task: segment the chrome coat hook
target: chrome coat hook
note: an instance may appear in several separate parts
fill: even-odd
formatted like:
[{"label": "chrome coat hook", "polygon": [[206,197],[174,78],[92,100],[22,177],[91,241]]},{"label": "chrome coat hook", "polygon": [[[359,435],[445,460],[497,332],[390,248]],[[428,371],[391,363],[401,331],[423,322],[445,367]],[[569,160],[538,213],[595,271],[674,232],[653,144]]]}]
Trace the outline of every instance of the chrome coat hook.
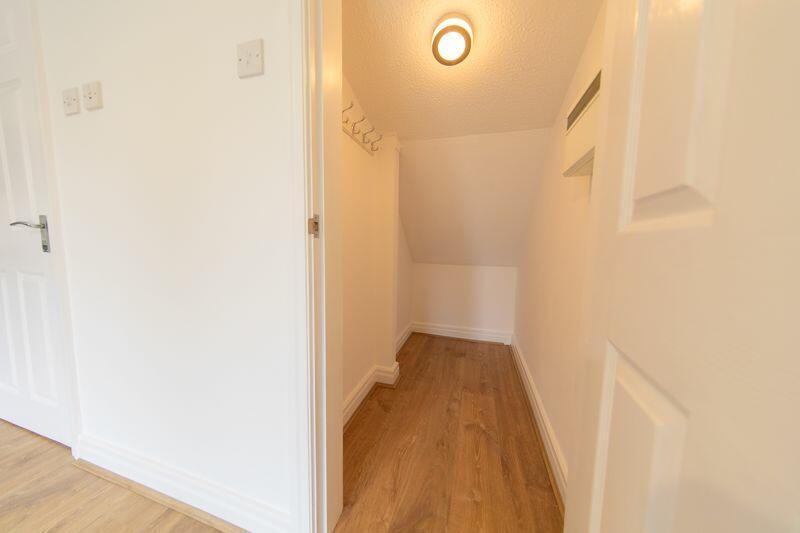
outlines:
[{"label": "chrome coat hook", "polygon": [[362,118],[352,123],[352,128],[351,130],[353,135],[360,133],[360,130],[357,130],[356,127],[358,124],[366,120],[366,119],[365,115],[362,115]]},{"label": "chrome coat hook", "polygon": [[348,107],[345,108],[342,112],[342,118],[343,116],[342,123],[346,125],[349,121],[349,117],[345,117],[345,113],[354,107],[354,103],[355,102],[351,101]]},{"label": "chrome coat hook", "polygon": [[371,133],[375,131],[375,127],[373,125],[370,130],[367,131],[362,134],[362,143],[367,143],[367,136],[371,134]]},{"label": "chrome coat hook", "polygon": [[370,143],[370,150],[374,152],[379,150],[379,148],[375,146],[378,143],[382,140],[383,136],[382,133],[379,137]]}]

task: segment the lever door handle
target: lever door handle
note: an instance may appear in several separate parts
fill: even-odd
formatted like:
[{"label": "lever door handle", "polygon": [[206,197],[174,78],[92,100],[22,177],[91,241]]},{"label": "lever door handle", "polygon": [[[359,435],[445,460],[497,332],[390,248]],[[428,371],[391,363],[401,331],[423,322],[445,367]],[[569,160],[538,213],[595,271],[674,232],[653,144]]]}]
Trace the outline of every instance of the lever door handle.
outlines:
[{"label": "lever door handle", "polygon": [[24,226],[35,229],[42,229],[46,228],[46,224],[36,224],[25,221],[16,221],[12,223],[11,222],[10,226]]},{"label": "lever door handle", "polygon": [[46,253],[50,253],[49,227],[48,229],[47,217],[44,215],[39,215],[39,224],[37,224],[25,221],[17,221],[10,223],[10,226],[23,226],[40,230],[42,251]]}]

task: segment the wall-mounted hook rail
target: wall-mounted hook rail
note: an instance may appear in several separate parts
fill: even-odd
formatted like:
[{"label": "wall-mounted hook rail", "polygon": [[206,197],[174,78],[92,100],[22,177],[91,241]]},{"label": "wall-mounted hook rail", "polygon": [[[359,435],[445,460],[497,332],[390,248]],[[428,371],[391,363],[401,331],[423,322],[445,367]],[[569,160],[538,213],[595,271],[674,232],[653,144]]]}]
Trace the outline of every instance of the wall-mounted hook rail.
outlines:
[{"label": "wall-mounted hook rail", "polygon": [[[384,136],[380,135],[377,139],[373,139],[378,133],[375,127],[367,118],[357,101],[354,98],[349,100],[349,104],[342,109],[342,131],[349,137],[368,154],[372,156],[380,150],[378,144]],[[358,116],[359,112],[362,118],[353,121],[353,117]]]},{"label": "wall-mounted hook rail", "polygon": [[355,102],[351,101],[348,107],[345,108],[342,112],[342,123],[346,125],[349,121],[349,116],[345,116],[345,113],[354,107],[354,103]]},{"label": "wall-mounted hook rail", "polygon": [[358,120],[352,123],[351,131],[353,135],[360,133],[360,130],[357,130],[356,127],[360,123],[365,121],[366,119],[365,115],[362,115],[361,119]]},{"label": "wall-mounted hook rail", "polygon": [[367,142],[371,142],[367,140],[368,135],[369,135],[375,131],[375,127],[373,125],[370,130],[367,131],[362,134],[362,140],[361,142],[366,144]]}]

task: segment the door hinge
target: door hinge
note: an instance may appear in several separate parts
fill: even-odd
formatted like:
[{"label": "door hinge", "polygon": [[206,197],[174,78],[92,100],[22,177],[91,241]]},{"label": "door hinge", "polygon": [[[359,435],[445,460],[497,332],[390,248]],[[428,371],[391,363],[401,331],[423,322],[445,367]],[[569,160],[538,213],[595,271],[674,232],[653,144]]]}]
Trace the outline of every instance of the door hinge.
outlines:
[{"label": "door hinge", "polygon": [[320,237],[319,236],[320,228],[320,220],[319,215],[314,215],[313,217],[308,219],[308,233],[316,238]]}]

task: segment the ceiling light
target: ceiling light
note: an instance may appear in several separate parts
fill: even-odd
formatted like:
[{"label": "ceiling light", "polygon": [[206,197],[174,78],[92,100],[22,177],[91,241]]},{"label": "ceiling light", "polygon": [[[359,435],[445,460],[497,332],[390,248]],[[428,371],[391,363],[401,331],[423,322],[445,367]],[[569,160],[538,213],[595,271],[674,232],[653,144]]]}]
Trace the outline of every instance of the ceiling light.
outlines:
[{"label": "ceiling light", "polygon": [[447,15],[437,26],[433,33],[432,48],[434,57],[442,64],[449,66],[455,65],[461,62],[466,58],[470,51],[473,38],[473,34],[471,26],[467,19],[461,15]]}]

